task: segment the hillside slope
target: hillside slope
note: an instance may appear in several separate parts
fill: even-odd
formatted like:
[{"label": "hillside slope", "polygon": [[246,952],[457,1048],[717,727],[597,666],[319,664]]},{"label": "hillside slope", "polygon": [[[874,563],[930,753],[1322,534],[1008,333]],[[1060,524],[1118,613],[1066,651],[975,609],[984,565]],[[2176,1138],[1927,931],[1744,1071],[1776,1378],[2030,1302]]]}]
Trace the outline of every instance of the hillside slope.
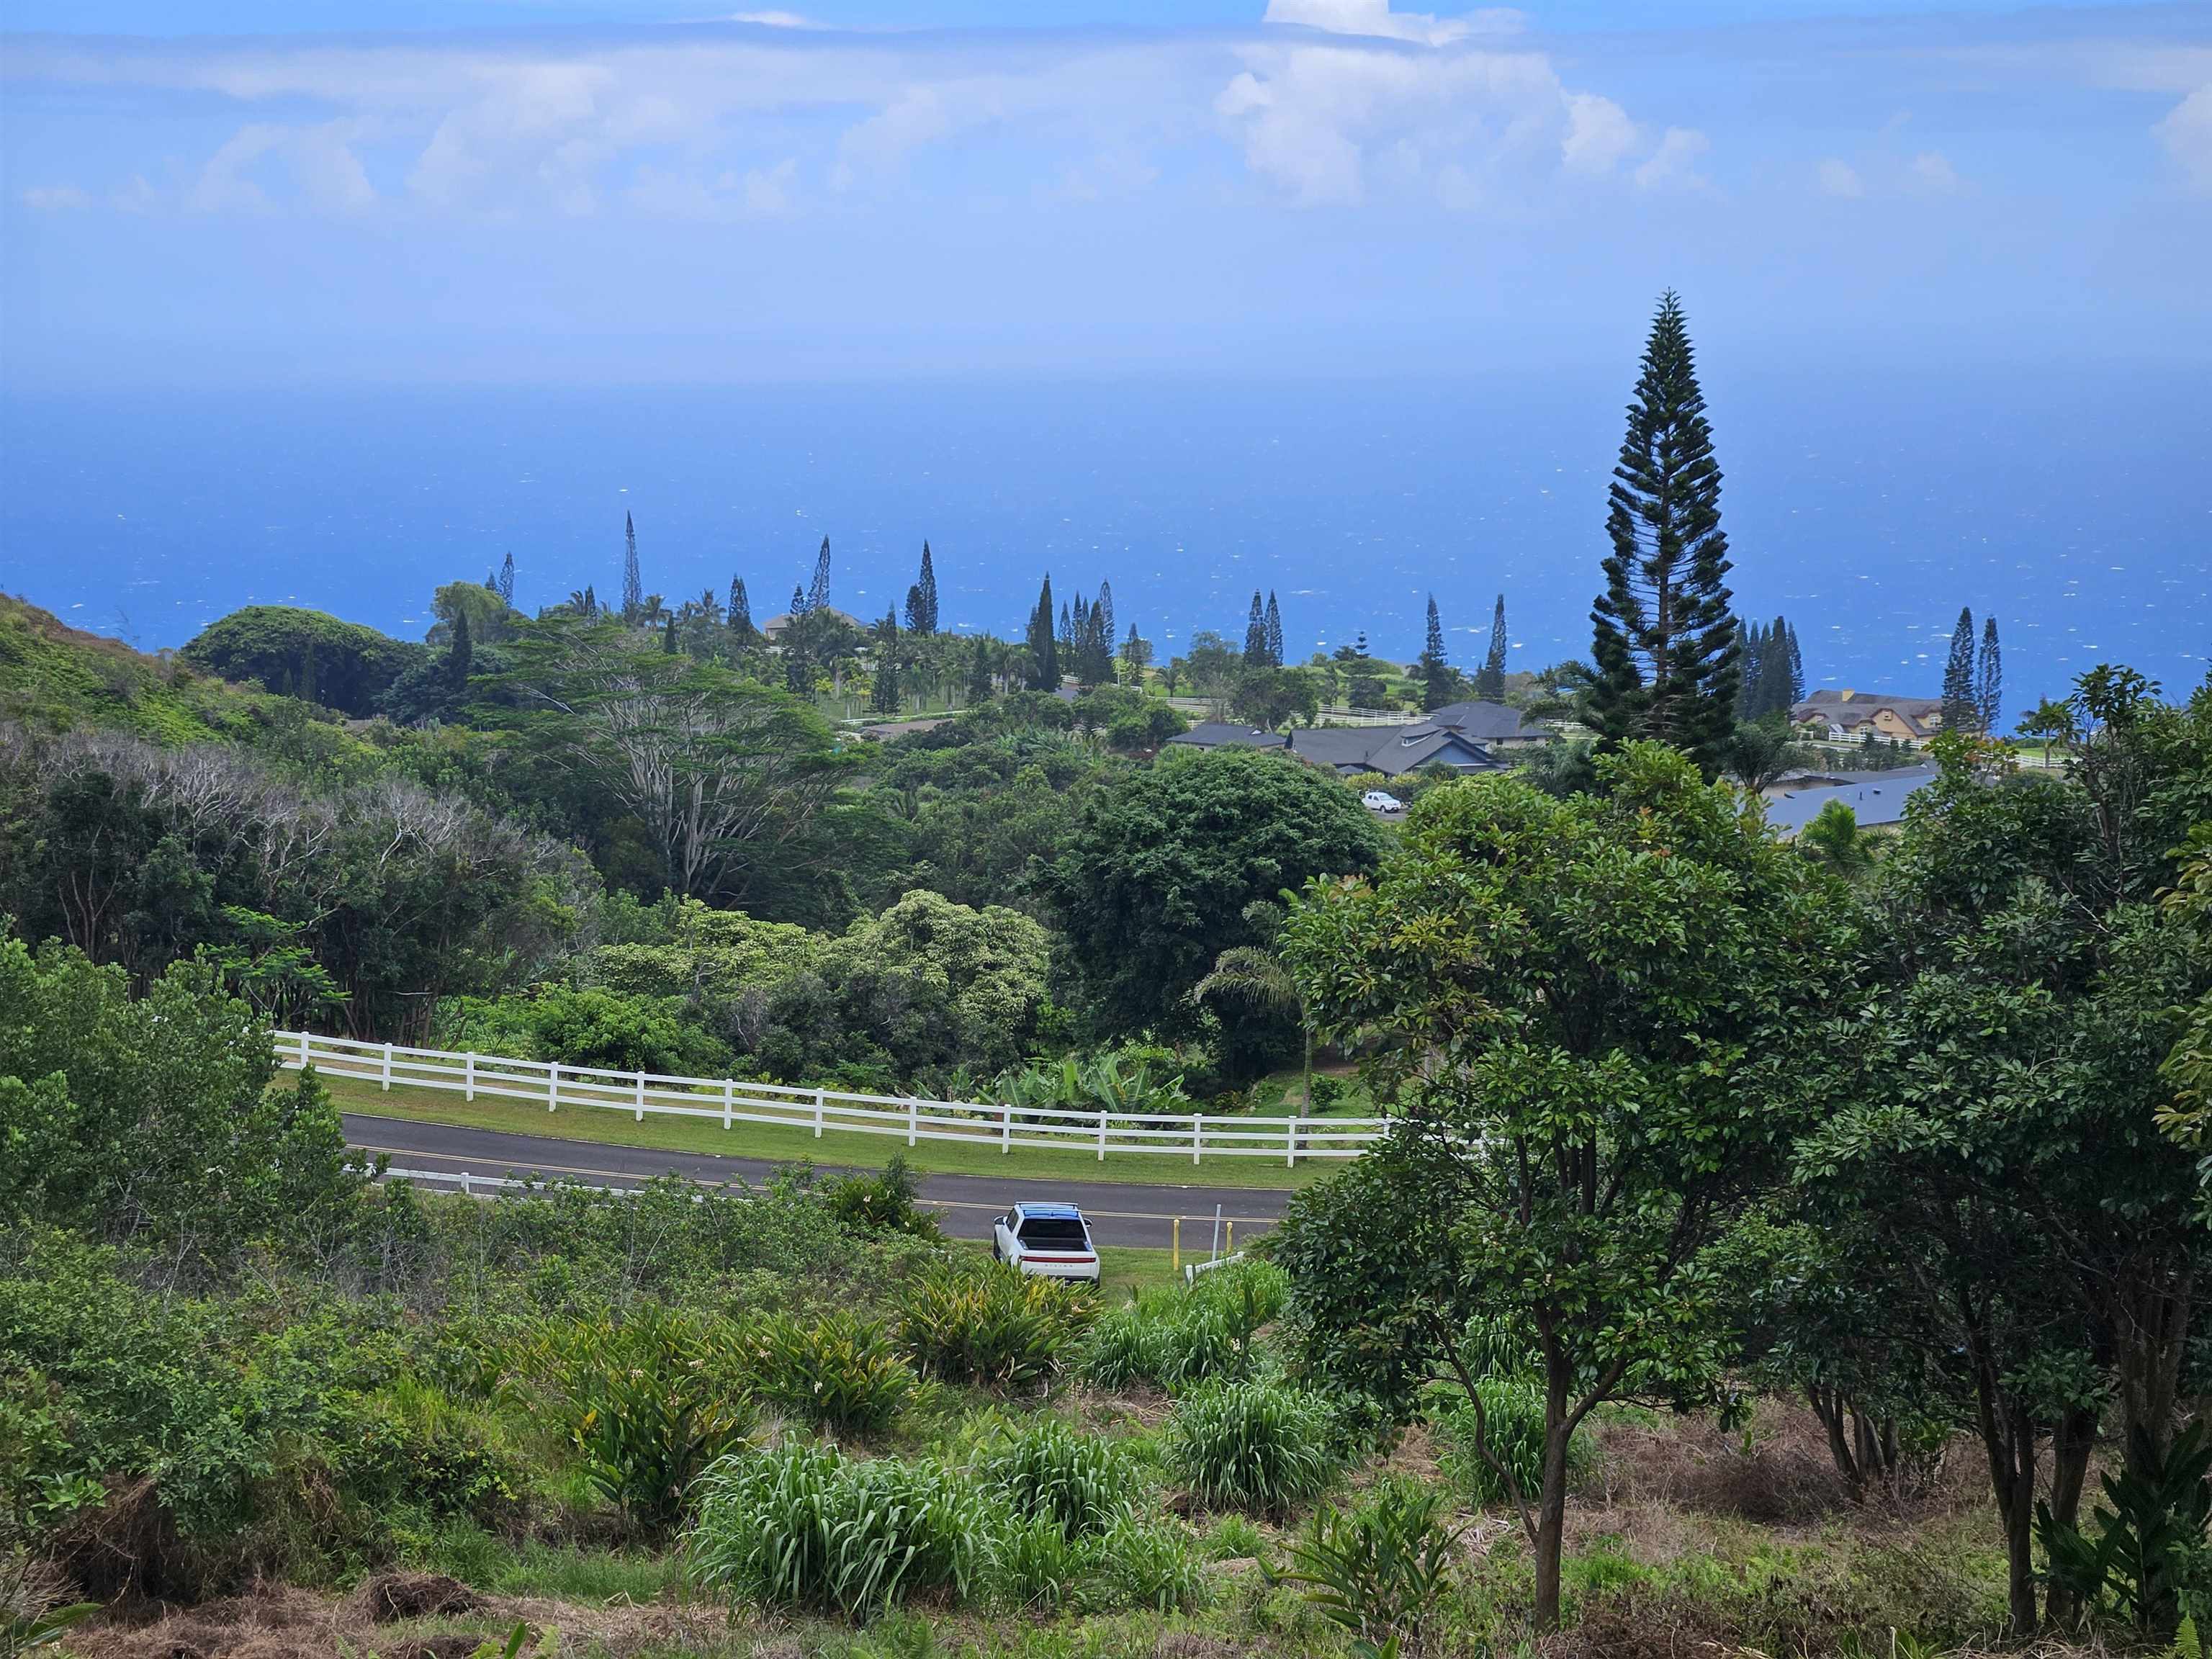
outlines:
[{"label": "hillside slope", "polygon": [[98,727],[125,729],[166,744],[251,736],[267,725],[277,700],[258,690],[234,685],[178,661],[141,653],[121,641],[72,628],[43,610],[12,596],[0,595],[0,717],[43,732]]}]

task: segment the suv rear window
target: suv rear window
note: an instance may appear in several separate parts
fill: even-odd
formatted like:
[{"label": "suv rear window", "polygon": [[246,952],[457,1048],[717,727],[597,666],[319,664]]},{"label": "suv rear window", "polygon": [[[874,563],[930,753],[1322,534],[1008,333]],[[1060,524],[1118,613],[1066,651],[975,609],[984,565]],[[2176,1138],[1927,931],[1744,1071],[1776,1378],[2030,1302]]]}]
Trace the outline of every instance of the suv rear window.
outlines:
[{"label": "suv rear window", "polygon": [[1025,1218],[1019,1230],[1019,1239],[1026,1245],[1052,1248],[1086,1249],[1087,1244],[1082,1223],[1078,1219],[1064,1218]]}]

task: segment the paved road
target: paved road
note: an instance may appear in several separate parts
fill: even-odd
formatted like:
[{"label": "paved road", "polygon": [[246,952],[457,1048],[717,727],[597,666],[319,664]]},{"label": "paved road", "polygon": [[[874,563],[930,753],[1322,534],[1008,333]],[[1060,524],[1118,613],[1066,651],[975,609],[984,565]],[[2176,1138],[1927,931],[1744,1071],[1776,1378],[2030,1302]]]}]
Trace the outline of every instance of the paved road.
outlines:
[{"label": "paved road", "polygon": [[[1091,1219],[1100,1244],[1164,1249],[1170,1245],[1174,1218],[1182,1218],[1182,1248],[1204,1252],[1211,1240],[1216,1206],[1240,1237],[1273,1226],[1291,1195],[1285,1191],[1160,1183],[1091,1182],[935,1174],[920,1177],[921,1200],[940,1213],[948,1233],[958,1237],[988,1238],[991,1218],[1023,1197],[1077,1203]],[[772,1160],[634,1147],[348,1113],[343,1122],[349,1146],[388,1155],[394,1166],[492,1176],[507,1175],[571,1178],[593,1185],[625,1186],[672,1173],[700,1182],[760,1183],[785,1166]]]}]

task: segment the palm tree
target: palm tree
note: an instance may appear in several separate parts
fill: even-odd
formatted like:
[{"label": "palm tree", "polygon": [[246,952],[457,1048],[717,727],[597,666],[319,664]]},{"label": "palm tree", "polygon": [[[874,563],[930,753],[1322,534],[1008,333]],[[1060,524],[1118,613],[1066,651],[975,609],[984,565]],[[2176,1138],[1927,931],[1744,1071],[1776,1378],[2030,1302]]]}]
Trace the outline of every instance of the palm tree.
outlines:
[{"label": "palm tree", "polygon": [[[1285,966],[1267,945],[1245,945],[1229,948],[1218,955],[1212,968],[1188,993],[1192,1002],[1203,1007],[1209,1000],[1226,1002],[1255,1013],[1293,1015],[1299,1022],[1302,1038],[1302,1099],[1304,1111],[1312,1111],[1312,1027],[1305,999]],[[1271,941],[1281,922],[1281,908],[1262,899],[1245,907],[1243,916],[1256,933]]]},{"label": "palm tree", "polygon": [[1826,866],[1848,880],[1856,881],[1872,869],[1876,860],[1871,838],[1860,830],[1853,809],[1840,800],[1830,800],[1800,831],[1796,840],[1799,849],[1807,858]]}]

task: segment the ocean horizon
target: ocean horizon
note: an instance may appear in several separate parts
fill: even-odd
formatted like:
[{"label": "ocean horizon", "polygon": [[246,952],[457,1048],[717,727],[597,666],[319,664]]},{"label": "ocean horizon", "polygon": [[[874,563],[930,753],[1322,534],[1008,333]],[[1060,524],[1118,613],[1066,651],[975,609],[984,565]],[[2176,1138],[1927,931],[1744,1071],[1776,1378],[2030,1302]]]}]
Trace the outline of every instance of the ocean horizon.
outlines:
[{"label": "ocean horizon", "polygon": [[[518,605],[533,611],[587,585],[617,592],[625,513],[635,517],[647,588],[676,601],[744,577],[758,617],[783,610],[826,533],[833,546],[832,603],[870,618],[901,598],[929,540],[951,629],[1016,633],[1048,570],[1060,598],[1112,582],[1117,616],[1171,654],[1203,627],[1239,637],[1253,589],[1277,592],[1293,658],[1367,635],[1378,655],[1410,659],[1434,592],[1456,662],[1479,662],[1495,595],[1505,594],[1516,670],[1588,654],[1609,480],[1630,375],[1403,382],[921,381],[803,387],[330,389],[0,395],[0,584],[83,628],[152,649],[180,645],[217,617],[249,602],[307,605],[409,638],[424,633],[432,588],[516,558]],[[1705,365],[1740,613],[1796,625],[1812,684],[1933,696],[1960,606],[1999,618],[2008,720],[2096,662],[2126,662],[2182,696],[2204,678],[2212,619],[2212,416],[2196,377],[2179,370],[1863,377],[1729,374]]]}]

